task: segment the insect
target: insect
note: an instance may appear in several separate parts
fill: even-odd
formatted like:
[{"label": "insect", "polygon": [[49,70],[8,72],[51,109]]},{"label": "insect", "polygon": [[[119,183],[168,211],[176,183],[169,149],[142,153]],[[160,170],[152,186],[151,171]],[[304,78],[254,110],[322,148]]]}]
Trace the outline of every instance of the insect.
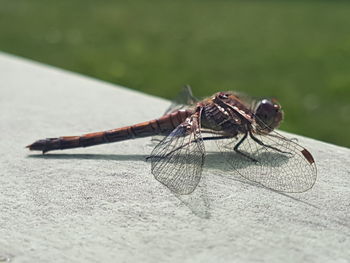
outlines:
[{"label": "insect", "polygon": [[309,190],[315,184],[317,173],[314,159],[309,151],[294,141],[283,136],[275,131],[284,117],[281,107],[275,99],[263,99],[255,101],[247,97],[234,92],[219,92],[210,97],[203,100],[198,100],[193,97],[190,87],[186,86],[183,92],[186,104],[182,103],[176,103],[160,118],[125,127],[77,136],[68,136],[38,140],[27,146],[30,150],[46,152],[80,147],[86,147],[101,144],[157,135],[161,135],[165,137],[157,144],[148,158],[151,162],[151,171],[156,179],[177,194],[190,194],[195,190],[201,178],[205,156],[205,141],[215,141],[218,149],[233,171],[248,180],[274,190],[284,192],[303,192]]}]

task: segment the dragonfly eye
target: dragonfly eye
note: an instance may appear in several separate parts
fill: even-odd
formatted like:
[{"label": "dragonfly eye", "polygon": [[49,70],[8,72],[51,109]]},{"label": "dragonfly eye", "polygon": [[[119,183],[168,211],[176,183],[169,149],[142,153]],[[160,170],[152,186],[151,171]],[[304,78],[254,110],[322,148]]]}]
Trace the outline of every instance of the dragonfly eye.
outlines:
[{"label": "dragonfly eye", "polygon": [[281,107],[276,100],[272,99],[271,100],[267,99],[262,99],[257,105],[256,112],[255,110],[256,121],[259,127],[262,132],[269,132],[274,129],[278,127],[283,117],[283,112],[281,108]]}]

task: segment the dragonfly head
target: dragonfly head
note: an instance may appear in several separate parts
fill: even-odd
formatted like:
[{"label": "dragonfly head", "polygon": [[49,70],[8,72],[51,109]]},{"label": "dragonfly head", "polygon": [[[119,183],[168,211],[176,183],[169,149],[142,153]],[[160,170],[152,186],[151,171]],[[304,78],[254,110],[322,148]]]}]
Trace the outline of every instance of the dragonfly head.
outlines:
[{"label": "dragonfly head", "polygon": [[255,118],[257,125],[258,131],[262,133],[268,133],[279,126],[283,118],[283,112],[281,107],[277,100],[273,99],[261,99],[256,105],[255,114],[256,118]]}]

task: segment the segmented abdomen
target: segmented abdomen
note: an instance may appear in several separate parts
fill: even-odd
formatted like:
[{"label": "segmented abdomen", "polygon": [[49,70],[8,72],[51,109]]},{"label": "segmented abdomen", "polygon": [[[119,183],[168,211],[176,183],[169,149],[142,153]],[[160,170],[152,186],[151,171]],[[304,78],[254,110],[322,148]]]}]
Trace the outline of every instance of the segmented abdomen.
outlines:
[{"label": "segmented abdomen", "polygon": [[39,140],[30,145],[26,146],[31,150],[42,151],[43,153],[54,150],[60,150],[81,147],[86,147],[101,144],[114,142],[137,138],[152,136],[158,134],[167,135],[188,117],[193,114],[193,110],[181,110],[165,115],[161,118],[133,125],[115,129],[93,133],[89,133],[81,136],[66,136],[55,138],[50,138]]}]

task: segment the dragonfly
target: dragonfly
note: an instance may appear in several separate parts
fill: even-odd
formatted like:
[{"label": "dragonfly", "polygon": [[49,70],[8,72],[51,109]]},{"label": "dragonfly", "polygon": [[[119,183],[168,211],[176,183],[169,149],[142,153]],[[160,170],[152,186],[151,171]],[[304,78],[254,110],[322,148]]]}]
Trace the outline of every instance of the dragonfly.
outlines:
[{"label": "dragonfly", "polygon": [[201,179],[206,154],[205,141],[214,141],[222,158],[230,168],[236,174],[254,183],[279,192],[294,193],[304,192],[312,188],[316,181],[317,173],[315,161],[311,153],[294,139],[290,139],[276,132],[284,116],[281,106],[274,98],[255,99],[237,92],[218,92],[210,97],[201,100],[195,99],[189,86],[185,86],[182,93],[182,100],[176,99],[163,116],[153,120],[115,129],[76,136],[65,136],[38,140],[26,147],[33,151],[42,151],[43,154],[50,151],[84,147],[145,137],[163,136],[146,160],[151,160],[151,171],[155,178],[175,193],[180,195],[191,194],[197,187]]}]

